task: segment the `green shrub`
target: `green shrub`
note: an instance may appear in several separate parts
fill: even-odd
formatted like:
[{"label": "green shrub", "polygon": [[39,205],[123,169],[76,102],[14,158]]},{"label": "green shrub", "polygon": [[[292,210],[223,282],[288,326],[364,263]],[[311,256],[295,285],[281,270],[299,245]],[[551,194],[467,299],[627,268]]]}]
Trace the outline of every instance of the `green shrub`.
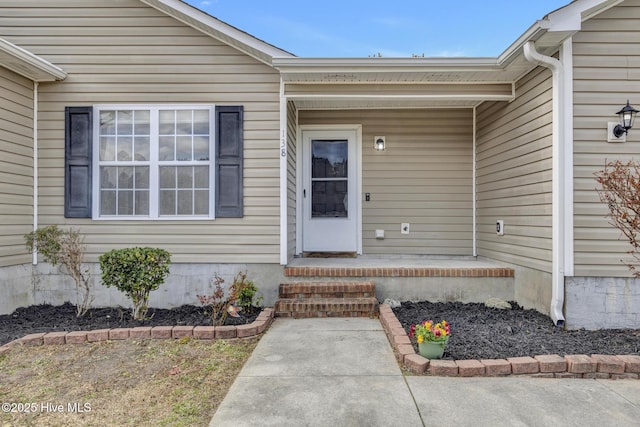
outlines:
[{"label": "green shrub", "polygon": [[99,257],[103,284],[108,287],[114,287],[126,294],[133,304],[132,317],[137,320],[144,320],[148,309],[148,301],[150,292],[159,288],[169,272],[170,253],[162,249],[145,247],[132,247],[134,248],[114,249],[104,254]]},{"label": "green shrub", "polygon": [[90,307],[92,300],[90,279],[91,275],[89,269],[83,266],[86,248],[83,242],[83,238],[77,230],[71,229],[67,231],[62,230],[55,225],[40,228],[25,235],[27,251],[31,252],[35,249],[45,260],[53,266],[59,265],[61,272],[70,276],[74,280],[76,288],[76,313],[78,318],[84,315]]},{"label": "green shrub", "polygon": [[212,281],[214,291],[212,295],[197,295],[198,299],[203,306],[209,308],[213,326],[224,325],[227,317],[231,310],[233,311],[236,306],[249,315],[253,311],[254,307],[261,302],[262,297],[255,298],[257,288],[252,281],[247,280],[247,272],[238,272],[234,279],[226,294],[223,288],[224,280],[216,272]]},{"label": "green shrub", "polygon": [[232,286],[235,290],[236,304],[242,308],[245,312],[249,312],[253,307],[259,305],[262,300],[262,296],[256,298],[256,294],[258,289],[252,280],[247,280],[247,273],[239,272],[234,278]]}]

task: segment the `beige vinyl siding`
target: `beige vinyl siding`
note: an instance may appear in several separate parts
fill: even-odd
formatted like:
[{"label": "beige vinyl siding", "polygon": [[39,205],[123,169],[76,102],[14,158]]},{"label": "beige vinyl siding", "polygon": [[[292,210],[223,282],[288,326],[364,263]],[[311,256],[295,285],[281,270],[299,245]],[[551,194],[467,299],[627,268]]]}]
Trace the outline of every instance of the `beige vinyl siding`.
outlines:
[{"label": "beige vinyl siding", "polygon": [[[331,111],[299,111],[299,124],[362,124],[362,192],[371,194],[370,202],[363,201],[363,253],[371,254],[472,255],[472,111],[468,109],[413,109],[409,110],[353,110]],[[386,151],[377,153],[373,148],[374,136],[386,135]],[[375,229],[385,229],[385,240],[375,240]],[[410,235],[400,234],[401,223],[410,223]]]},{"label": "beige vinyl siding", "polygon": [[18,75],[0,66],[0,155],[1,159],[0,164],[0,267],[29,263],[32,258],[25,248],[24,235],[33,229],[33,82]]},{"label": "beige vinyl siding", "polygon": [[[552,248],[551,234],[552,214],[552,88],[551,75],[548,70],[540,68],[530,73],[516,84],[516,99],[510,103],[497,102],[485,103],[477,107],[477,247],[478,255],[547,272],[551,272]],[[504,220],[505,236],[497,236],[495,226],[497,219]]]},{"label": "beige vinyl siding", "polygon": [[637,125],[629,132],[626,143],[607,143],[607,122],[618,122],[616,113],[628,99],[637,109],[640,104],[640,6],[639,0],[628,0],[584,23],[581,31],[574,36],[573,56],[574,64],[574,160],[575,276],[604,276],[623,277],[630,276],[630,272],[620,260],[630,258],[626,253],[631,247],[627,241],[618,239],[621,234],[605,217],[608,213],[606,205],[601,203],[597,194],[594,173],[603,169],[606,162],[620,160],[625,162],[632,159],[640,160],[640,133]]},{"label": "beige vinyl siding", "polygon": [[[232,263],[278,263],[279,256],[279,74],[271,68],[224,44],[136,0],[100,2],[93,0],[42,0],[14,1],[0,0],[0,36],[63,68],[69,74],[65,82],[41,86],[39,123],[40,129],[40,224],[63,224],[76,227],[85,235],[90,259],[94,260],[102,253],[113,248],[135,245],[153,245],[169,250],[175,262]],[[63,216],[64,140],[64,106],[83,106],[97,104],[130,104],[207,104],[244,106],[244,218],[222,218],[210,221],[113,221],[65,220]]]},{"label": "beige vinyl siding", "polygon": [[292,259],[296,251],[296,230],[297,224],[296,220],[297,204],[296,187],[297,189],[297,169],[296,162],[297,148],[296,144],[297,134],[297,111],[293,102],[288,102],[287,107],[287,235],[287,253],[288,259]]}]

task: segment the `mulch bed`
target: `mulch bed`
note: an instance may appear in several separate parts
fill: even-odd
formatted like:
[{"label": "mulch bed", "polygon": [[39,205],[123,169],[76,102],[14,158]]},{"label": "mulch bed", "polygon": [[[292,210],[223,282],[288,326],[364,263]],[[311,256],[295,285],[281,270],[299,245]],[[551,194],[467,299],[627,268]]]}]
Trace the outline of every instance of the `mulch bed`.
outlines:
[{"label": "mulch bed", "polygon": [[[550,318],[534,310],[525,310],[513,301],[511,310],[490,309],[482,304],[412,302],[406,302],[392,310],[407,332],[411,325],[430,319],[436,322],[445,319],[450,323],[452,334],[445,350],[444,359],[462,360],[467,359],[491,359],[548,354],[640,354],[640,329],[584,331],[566,331],[555,326]],[[17,309],[14,313],[0,316],[0,345],[33,333],[59,331],[69,331],[126,328],[141,326],[211,326],[211,320],[203,307],[187,305],[171,309],[151,308],[148,313],[149,319],[144,321],[133,321],[129,309],[120,307],[91,309],[82,318],[77,318],[74,304],[67,303],[59,306],[38,305]],[[239,325],[253,322],[261,310],[257,309],[249,313],[242,313],[240,318],[227,317],[226,325]]]},{"label": "mulch bed", "polygon": [[640,354],[640,329],[586,331],[586,330],[567,331],[555,326],[550,318],[534,310],[524,309],[512,301],[512,310],[505,310],[490,308],[478,303],[465,304],[457,302],[438,303],[422,302],[406,302],[392,310],[408,334],[411,325],[428,320],[438,322],[444,319],[450,323],[451,335],[445,350],[444,359],[462,360],[469,359],[497,359],[548,354],[557,354],[561,356],[572,354],[606,354],[615,355]]},{"label": "mulch bed", "polygon": [[[185,305],[180,307],[169,309],[150,308],[147,314],[148,320],[138,321],[132,319],[130,309],[121,307],[109,308],[93,308],[80,318],[76,317],[76,308],[74,304],[66,303],[60,306],[44,305],[36,305],[15,310],[12,314],[0,315],[0,345],[33,333],[60,331],[83,331],[104,329],[125,328],[144,326],[212,326],[211,318],[202,306]],[[240,317],[227,317],[225,325],[241,325],[253,322],[260,312],[260,307],[248,312],[240,312]]]}]

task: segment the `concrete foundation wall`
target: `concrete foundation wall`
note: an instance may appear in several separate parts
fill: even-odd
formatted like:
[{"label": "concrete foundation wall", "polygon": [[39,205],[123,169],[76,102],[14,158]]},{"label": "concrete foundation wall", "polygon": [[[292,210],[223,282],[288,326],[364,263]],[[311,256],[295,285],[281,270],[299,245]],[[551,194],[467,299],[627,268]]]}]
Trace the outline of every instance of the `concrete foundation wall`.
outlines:
[{"label": "concrete foundation wall", "polygon": [[588,277],[572,277],[565,280],[565,304],[566,320],[565,324],[568,329],[578,329],[582,328],[590,330],[601,329],[634,328],[640,328],[640,280],[632,278]]},{"label": "concrete foundation wall", "polygon": [[418,301],[427,300],[433,302],[440,302],[459,301],[464,303],[477,302],[484,302],[490,298],[499,298],[505,300],[514,300],[514,278],[484,278],[464,279],[453,277],[377,277],[369,279],[363,277],[362,280],[371,280],[375,283],[377,297],[380,302],[388,298],[400,301]]},{"label": "concrete foundation wall", "polygon": [[33,268],[31,264],[24,264],[0,268],[0,314],[9,314],[19,307],[25,307],[36,304],[34,297],[34,289],[31,277]]},{"label": "concrete foundation wall", "polygon": [[535,269],[514,265],[509,265],[515,270],[514,299],[523,307],[529,309],[534,309],[546,315],[550,315],[550,308],[552,297],[552,274]]},{"label": "concrete foundation wall", "polygon": [[[170,274],[163,285],[158,290],[151,292],[149,306],[157,308],[170,308],[186,304],[199,305],[197,295],[211,295],[213,288],[212,279],[216,273],[225,280],[225,289],[230,286],[235,275],[241,271],[247,271],[249,280],[253,281],[258,288],[258,296],[263,296],[262,306],[273,306],[278,296],[278,286],[284,279],[282,267],[276,264],[171,264]],[[76,302],[76,291],[74,282],[69,276],[61,274],[57,268],[44,263],[37,266],[27,265],[17,266],[0,269],[0,314],[12,313],[16,308],[38,304],[60,305],[67,301]],[[124,294],[113,288],[108,288],[100,284],[99,263],[88,264],[92,272],[92,294],[94,298],[92,306],[97,307],[115,306],[130,307],[130,303]]]}]

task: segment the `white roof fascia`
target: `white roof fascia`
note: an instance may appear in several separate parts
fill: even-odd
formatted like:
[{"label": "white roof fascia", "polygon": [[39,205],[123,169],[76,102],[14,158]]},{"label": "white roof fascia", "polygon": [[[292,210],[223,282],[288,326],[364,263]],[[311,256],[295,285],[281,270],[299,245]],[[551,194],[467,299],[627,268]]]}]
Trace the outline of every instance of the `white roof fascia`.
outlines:
[{"label": "white roof fascia", "polygon": [[566,31],[571,31],[575,32],[580,30],[583,22],[623,2],[623,0],[576,0],[569,4],[548,14],[543,21],[546,25],[546,29],[553,32]]},{"label": "white roof fascia", "polygon": [[[502,65],[506,65],[516,57],[522,53],[523,46],[529,41],[536,41],[540,39],[548,32],[552,32],[557,33],[564,32],[562,39],[566,39],[572,36],[581,29],[582,23],[587,20],[624,1],[625,0],[575,0],[575,1],[548,14],[543,19],[536,22],[502,53],[498,58],[497,62]],[[561,43],[557,43],[557,48],[559,48]]]},{"label": "white roof fascia", "polygon": [[[294,55],[259,39],[208,14],[180,0],[139,0],[142,2],[164,13],[193,28],[219,40],[266,64],[271,66],[271,59],[276,56],[283,57],[294,57]],[[195,25],[192,21],[202,24],[202,27]]]},{"label": "white roof fascia", "polygon": [[284,57],[274,57],[273,62],[274,66],[281,67],[291,66],[300,67],[308,67],[315,70],[320,66],[327,68],[335,68],[343,70],[345,68],[360,68],[373,71],[393,69],[396,70],[406,69],[412,71],[425,66],[447,68],[467,68],[470,66],[476,66],[484,69],[491,66],[496,66],[496,59],[491,57],[483,57],[477,58],[461,57],[401,58],[344,58],[340,57],[334,58]]},{"label": "white roof fascia", "polygon": [[449,71],[481,71],[500,70],[504,68],[497,64],[496,58],[306,58],[294,57],[284,58],[273,58],[273,66],[285,74],[326,73],[336,73],[363,72],[367,73],[412,72],[417,72],[426,70],[444,72]]},{"label": "white roof fascia", "polygon": [[[67,73],[58,67],[28,51],[1,38],[0,39],[0,66],[8,69],[33,81],[42,82],[56,81],[63,80],[67,77]],[[8,61],[6,58],[12,58]]]},{"label": "white roof fascia", "polygon": [[541,21],[537,21],[504,51],[497,59],[497,63],[504,66],[508,65],[514,58],[522,53],[522,50],[525,43],[530,40],[537,40],[546,30],[542,27]]}]

